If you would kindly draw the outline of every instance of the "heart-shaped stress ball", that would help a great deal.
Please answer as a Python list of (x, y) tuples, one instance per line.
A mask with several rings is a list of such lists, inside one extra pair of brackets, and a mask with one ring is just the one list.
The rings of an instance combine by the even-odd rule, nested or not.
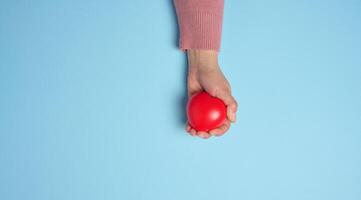
[(226, 119), (226, 106), (222, 100), (218, 98), (214, 97), (210, 95), (206, 92), (199, 92), (191, 97), (188, 102), (187, 107), (187, 113), (188, 121), (191, 127), (198, 131), (208, 131), (216, 128), (222, 125)]

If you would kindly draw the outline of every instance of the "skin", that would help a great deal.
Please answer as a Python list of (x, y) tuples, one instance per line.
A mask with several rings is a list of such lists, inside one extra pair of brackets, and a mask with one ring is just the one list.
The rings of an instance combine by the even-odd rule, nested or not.
[(187, 82), (188, 92), (188, 97), (189, 97), (198, 92), (203, 90), (207, 92), (211, 95), (222, 99), (227, 106), (227, 119), (224, 124), (219, 127), (208, 132), (197, 131), (194, 129), (187, 123), (186, 127), (186, 131), (191, 135), (200, 137), (206, 139), (212, 136), (220, 136), (227, 132), (230, 127), (230, 124), (236, 121), (237, 102), (232, 95), (231, 90), (229, 83), (223, 74), (219, 66), (218, 61), (218, 52), (211, 50), (187, 50), (188, 64), (188, 78)]

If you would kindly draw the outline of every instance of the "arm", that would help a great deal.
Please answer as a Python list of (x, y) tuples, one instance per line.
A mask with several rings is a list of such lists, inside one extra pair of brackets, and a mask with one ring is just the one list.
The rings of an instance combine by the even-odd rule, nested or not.
[(223, 100), (227, 106), (227, 116), (228, 120), (220, 127), (208, 132), (198, 132), (187, 124), (186, 130), (192, 135), (204, 138), (208, 138), (212, 135), (217, 136), (223, 135), (229, 128), (231, 122), (235, 122), (236, 118), (237, 103), (231, 94), (231, 89), (229, 84), (222, 72), (218, 64), (218, 53), (220, 49), (221, 34), (224, 2), (223, 0), (174, 0), (177, 14), (180, 33), (179, 44), (179, 48), (184, 51), (187, 51), (188, 63), (188, 95), (190, 96), (199, 91), (205, 90), (210, 94)]

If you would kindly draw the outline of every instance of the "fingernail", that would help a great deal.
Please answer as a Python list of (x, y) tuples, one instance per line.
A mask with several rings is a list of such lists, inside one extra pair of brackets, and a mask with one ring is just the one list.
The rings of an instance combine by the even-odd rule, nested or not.
[(207, 137), (205, 134), (201, 134), (200, 137), (204, 139), (208, 138)]
[(234, 122), (236, 121), (236, 117), (235, 113), (231, 113), (230, 119), (233, 123)]

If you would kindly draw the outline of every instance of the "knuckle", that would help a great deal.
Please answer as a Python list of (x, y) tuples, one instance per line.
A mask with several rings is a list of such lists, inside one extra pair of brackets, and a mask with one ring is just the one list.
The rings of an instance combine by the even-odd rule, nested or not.
[(235, 99), (234, 102), (235, 109), (239, 108), (238, 107), (238, 103)]

